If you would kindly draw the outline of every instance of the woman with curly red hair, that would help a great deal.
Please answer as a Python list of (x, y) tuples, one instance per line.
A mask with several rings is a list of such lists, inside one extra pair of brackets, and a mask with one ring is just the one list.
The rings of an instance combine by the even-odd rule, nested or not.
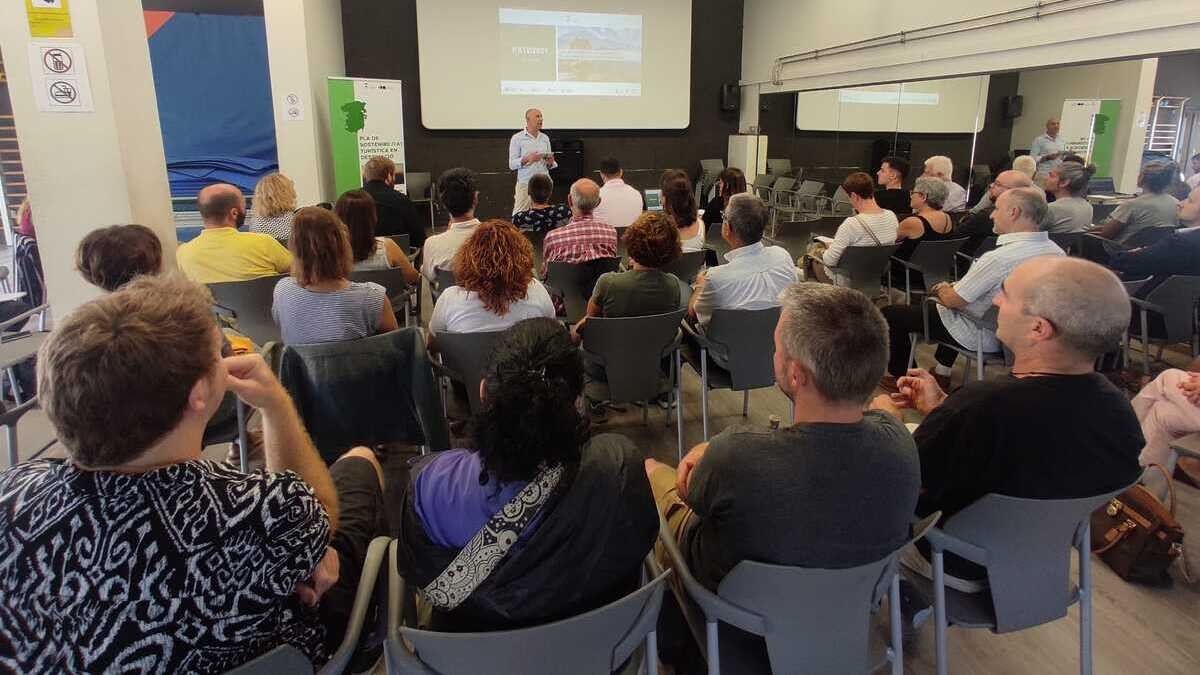
[(502, 331), (524, 319), (538, 317), (554, 318), (555, 312), (550, 295), (533, 274), (533, 249), (528, 239), (508, 221), (493, 219), (480, 224), (455, 255), (453, 262), (456, 284), (442, 292), (433, 310), (429, 325), (430, 334)]

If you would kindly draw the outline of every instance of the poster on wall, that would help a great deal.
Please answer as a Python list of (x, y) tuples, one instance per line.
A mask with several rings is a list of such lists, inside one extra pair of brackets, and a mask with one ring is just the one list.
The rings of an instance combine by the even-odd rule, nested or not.
[(397, 80), (333, 77), (329, 77), (327, 82), (330, 110), (330, 125), (335, 184), (338, 194), (362, 186), (361, 168), (369, 158), (379, 155), (391, 158), (397, 165), (397, 188), (404, 192), (403, 179), (405, 164), (401, 82)]
[(1067, 151), (1081, 156), (1096, 166), (1096, 176), (1107, 177), (1112, 176), (1112, 164), (1116, 141), (1117, 123), (1120, 111), (1120, 99), (1066, 99), (1063, 104), (1059, 137)]
[(69, 0), (26, 0), (25, 3), (31, 38), (67, 38), (74, 37), (69, 6)]

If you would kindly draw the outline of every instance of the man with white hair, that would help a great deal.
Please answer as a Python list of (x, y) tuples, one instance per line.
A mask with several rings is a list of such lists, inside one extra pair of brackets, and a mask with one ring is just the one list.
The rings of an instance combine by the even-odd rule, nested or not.
[(1051, 117), (1046, 121), (1045, 132), (1034, 139), (1031, 144), (1029, 154), (1036, 163), (1036, 176), (1044, 178), (1066, 151), (1065, 144), (1059, 140), (1058, 135), (1060, 128), (1060, 120), (1056, 117)]
[(571, 187), (567, 201), (572, 213), (572, 219), (565, 225), (548, 232), (543, 242), (543, 257), (545, 262), (563, 262), (575, 264), (587, 262), (598, 258), (615, 257), (617, 253), (617, 234), (614, 227), (595, 218), (593, 212), (600, 202), (600, 188), (594, 181), (585, 178), (577, 180)]
[[(1043, 255), (1064, 256), (1064, 252), (1039, 227), (1049, 209), (1042, 195), (1031, 187), (1007, 190), (998, 197), (997, 208), (991, 213), (997, 236), (997, 248), (982, 255), (962, 278), (953, 283), (941, 282), (928, 289), (930, 296), (938, 300), (937, 313), (930, 312), (928, 327), (930, 338), (972, 350), (982, 346), (983, 352), (999, 352), (1000, 346), (996, 334), (987, 330), (980, 331), (975, 321), (981, 318), (991, 306), (1002, 285), (1013, 269), (1028, 259)], [(883, 313), (888, 322), (891, 346), (888, 374), (880, 385), (894, 392), (897, 379), (907, 371), (910, 346), (909, 333), (923, 333), (925, 325), (923, 308), (919, 305), (894, 305), (884, 308)], [(947, 384), (958, 352), (942, 344), (936, 351), (937, 365), (934, 372)]]
[(951, 212), (965, 209), (967, 200), (967, 194), (965, 189), (953, 181), (953, 164), (951, 159), (945, 156), (932, 156), (925, 160), (923, 176), (935, 177), (945, 181), (948, 192), (947, 202), (943, 206), (944, 212)]
[(532, 205), (529, 198), (528, 189), (529, 178), (537, 174), (548, 174), (549, 170), (557, 166), (552, 150), (549, 136), (541, 132), (543, 124), (543, 113), (534, 107), (525, 112), (525, 127), (511, 137), (508, 154), (508, 164), (510, 169), (517, 172), (517, 180), (514, 193), (514, 203), (512, 214), (528, 210)]
[[(999, 379), (971, 383), (948, 396), (929, 373), (919, 369), (909, 370), (899, 381), (899, 394), (877, 397), (871, 407), (900, 415), (899, 408), (912, 408), (926, 416), (914, 432), (921, 461), (923, 490), (916, 513), (919, 517), (940, 510), (944, 520), (989, 493), (1032, 499), (1084, 498), (1119, 490), (1139, 477), (1138, 455), (1144, 443), (1138, 420), (1126, 396), (1093, 368), (1097, 357), (1119, 345), (1128, 322), (1130, 301), (1118, 279), (1109, 271), (1087, 260), (1063, 257), (1038, 257), (1016, 266), (993, 301), (998, 309), (998, 338), (1013, 352), (1012, 374)], [(947, 585), (963, 592), (978, 592), (988, 587), (984, 569), (948, 553), (945, 562)], [(930, 574), (927, 558), (908, 549), (901, 562), (920, 574)]]

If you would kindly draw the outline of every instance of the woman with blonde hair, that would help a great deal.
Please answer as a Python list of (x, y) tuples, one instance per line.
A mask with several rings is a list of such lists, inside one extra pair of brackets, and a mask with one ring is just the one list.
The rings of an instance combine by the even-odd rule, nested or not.
[(293, 181), (285, 175), (276, 172), (267, 175), (258, 181), (255, 189), (252, 206), (253, 211), (249, 219), (248, 231), (268, 234), (282, 243), (286, 243), (291, 234), (293, 218), (297, 207), (297, 197)]

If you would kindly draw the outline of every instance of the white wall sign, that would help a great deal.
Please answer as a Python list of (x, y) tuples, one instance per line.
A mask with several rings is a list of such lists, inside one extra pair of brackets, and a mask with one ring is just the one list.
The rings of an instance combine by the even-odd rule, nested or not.
[(305, 108), (303, 100), (298, 92), (289, 92), (283, 98), (281, 107), (282, 117), (285, 121), (291, 121), (296, 122), (305, 120)]
[(35, 96), (39, 110), (46, 112), (93, 112), (94, 108), (83, 45), (73, 40), (46, 40), (31, 42), (29, 46), (30, 56), (30, 66)]

